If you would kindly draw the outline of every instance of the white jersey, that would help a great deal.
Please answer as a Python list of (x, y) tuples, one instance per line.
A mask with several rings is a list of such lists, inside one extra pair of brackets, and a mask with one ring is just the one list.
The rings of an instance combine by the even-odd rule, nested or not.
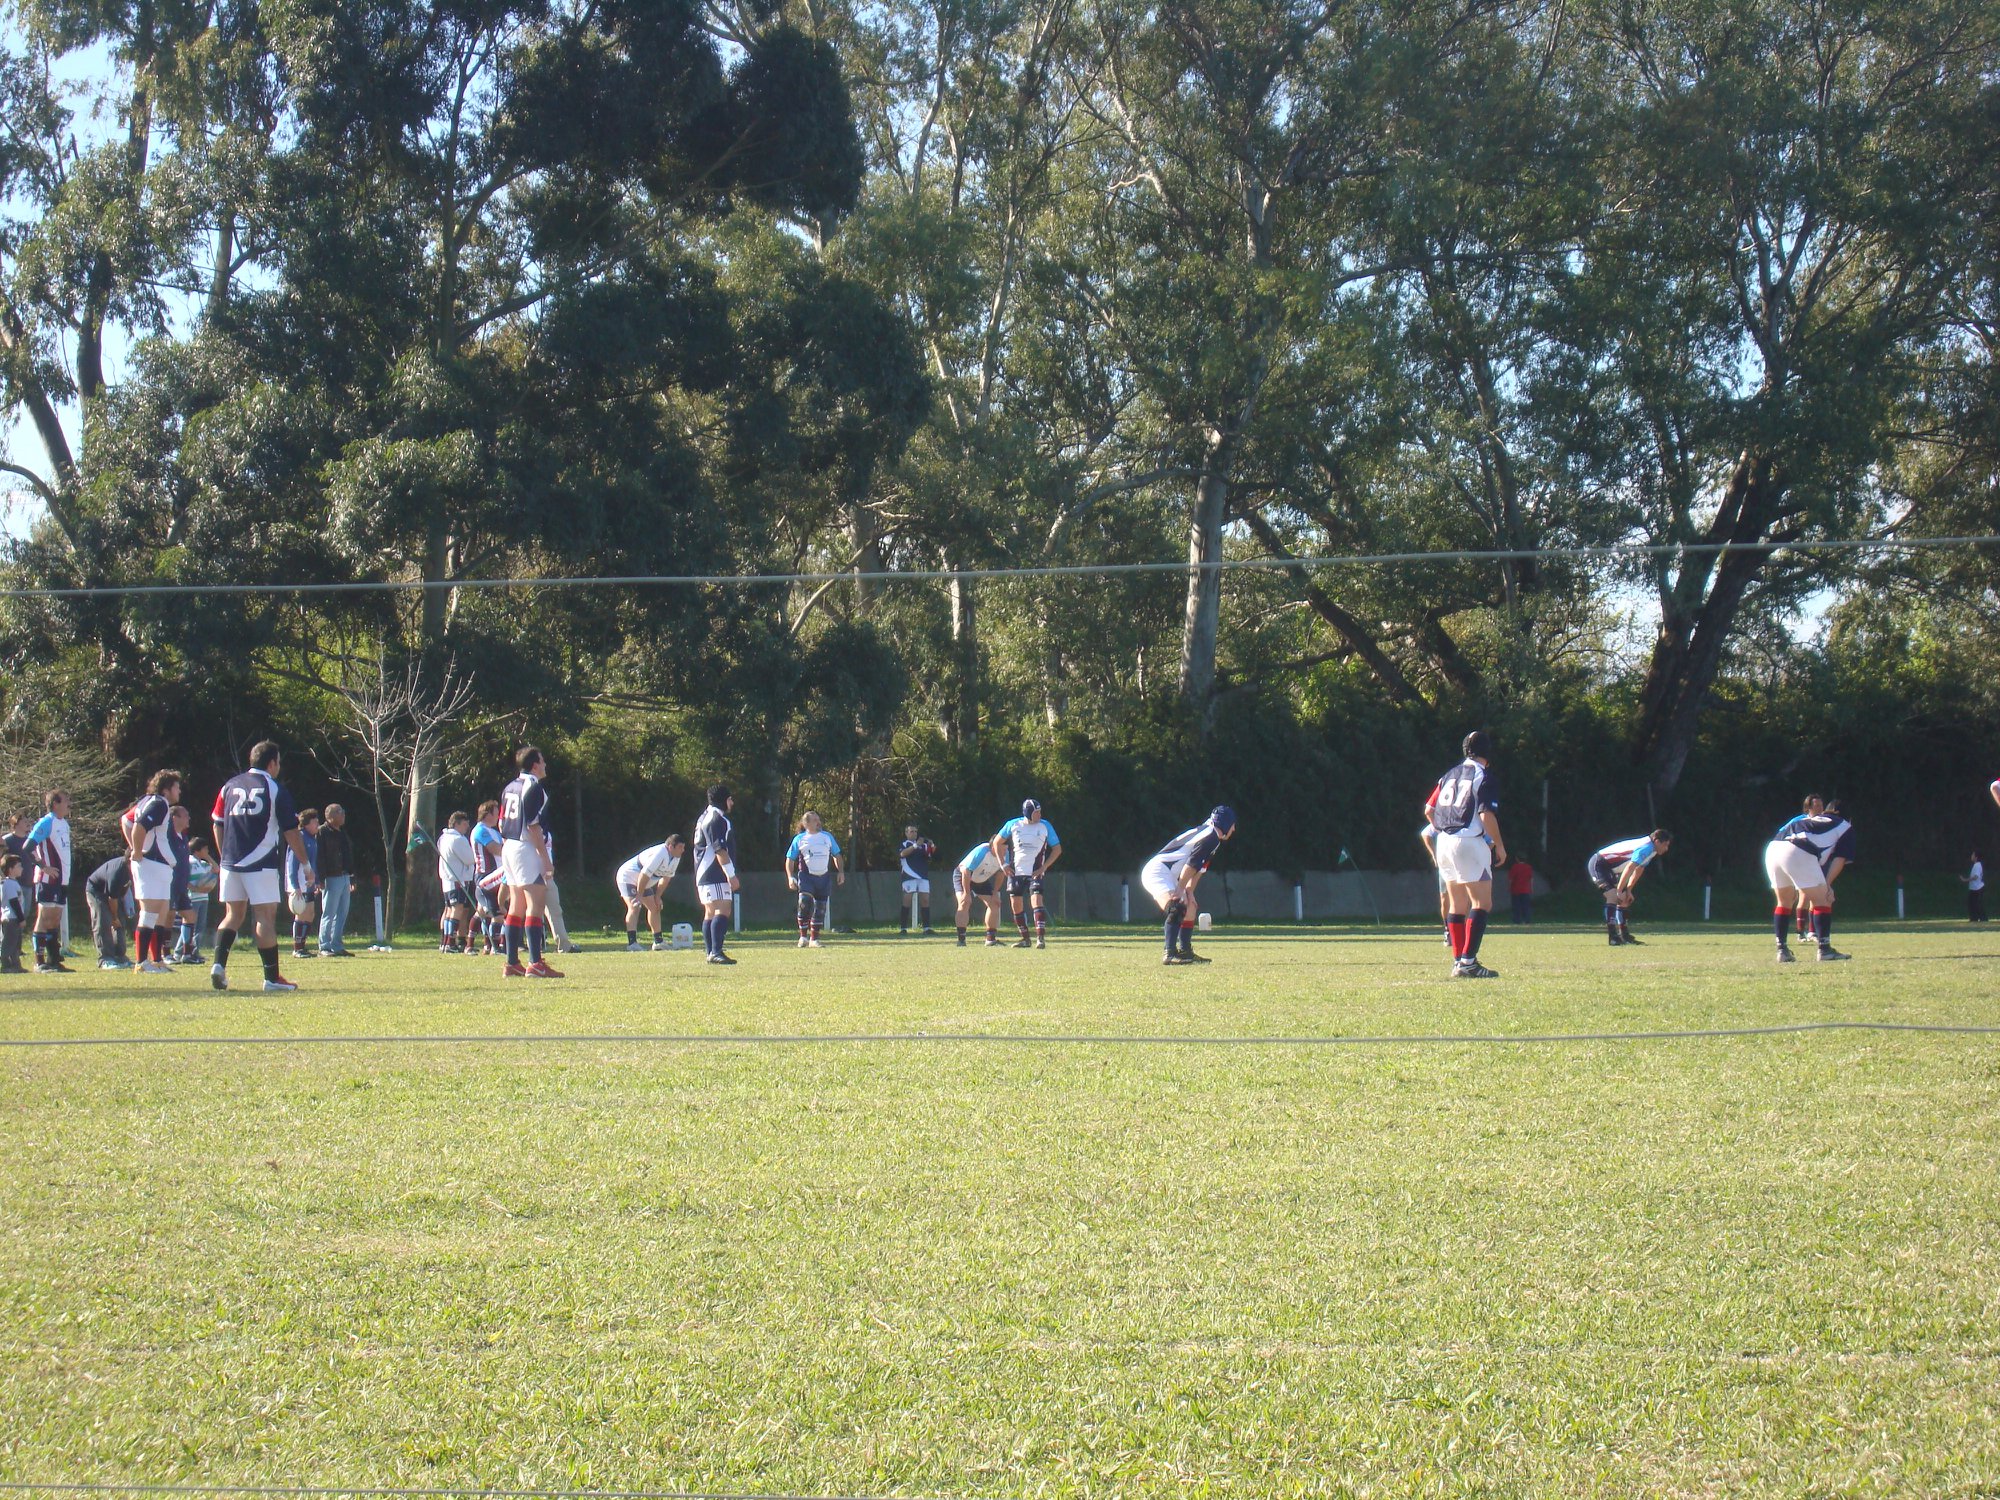
[(1039, 874), (1047, 857), (1060, 846), (1060, 840), (1046, 816), (1032, 821), (1024, 817), (1016, 817), (1003, 826), (998, 837), (1010, 844), (1012, 874), (1025, 877)]
[(982, 843), (969, 851), (956, 867), (962, 874), (967, 884), (977, 884), (988, 880), (999, 874), (1003, 867), (1003, 863), (999, 855), (995, 853), (990, 843)]
[(618, 884), (625, 887), (636, 888), (642, 876), (656, 887), (670, 881), (677, 872), (680, 861), (679, 856), (670, 854), (668, 843), (662, 842), (644, 850), (622, 864), (617, 873)]
[(472, 885), (476, 878), (476, 862), (471, 840), (455, 828), (447, 826), (439, 835), (437, 842), (438, 874), (441, 885), (446, 888)]

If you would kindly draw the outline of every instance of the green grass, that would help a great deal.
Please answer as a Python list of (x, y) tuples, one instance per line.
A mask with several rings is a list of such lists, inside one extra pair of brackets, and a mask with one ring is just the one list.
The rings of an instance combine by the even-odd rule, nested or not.
[[(0, 1480), (617, 1488), (866, 1494), (1993, 1495), (2000, 1486), (2000, 1036), (1841, 1032), (1658, 1042), (1350, 1047), (1039, 1044), (467, 1043), (0, 1049)], [(773, 940), (744, 943), (733, 971), (685, 955), (582, 954), (564, 985), (499, 984), (494, 964), (411, 953), (301, 966), (299, 995), (212, 994), (198, 976), (18, 978), (0, 990), (0, 1039), (199, 1035), (983, 1033), (1216, 1037), (1641, 1030), (1839, 1020), (1995, 1024), (2000, 937), (1912, 923), (1843, 933), (1855, 963), (1777, 970), (1755, 931), (1647, 929), (1649, 946), (1613, 953), (1589, 933), (1498, 929), (1486, 952), (1501, 981), (1448, 984), (1436, 938), (1412, 929), (1216, 934), (1210, 969), (1161, 971), (1142, 929), (1061, 933), (1046, 954), (874, 939), (807, 955)]]

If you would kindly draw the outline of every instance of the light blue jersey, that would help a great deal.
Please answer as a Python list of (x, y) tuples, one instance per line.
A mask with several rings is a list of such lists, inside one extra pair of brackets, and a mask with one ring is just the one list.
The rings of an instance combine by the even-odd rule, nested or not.
[(840, 846), (831, 834), (822, 829), (818, 833), (801, 832), (795, 836), (787, 850), (786, 859), (797, 863), (806, 873), (817, 876), (828, 874), (832, 860), (841, 856)]

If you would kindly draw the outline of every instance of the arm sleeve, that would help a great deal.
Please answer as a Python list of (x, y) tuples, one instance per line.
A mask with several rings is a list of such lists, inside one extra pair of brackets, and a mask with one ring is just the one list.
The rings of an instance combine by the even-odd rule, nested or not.
[(785, 856), (786, 861), (798, 861), (801, 857), (800, 841), (802, 836), (795, 834), (787, 848)]
[(829, 853), (832, 858), (842, 858), (842, 850), (836, 838), (828, 834)]

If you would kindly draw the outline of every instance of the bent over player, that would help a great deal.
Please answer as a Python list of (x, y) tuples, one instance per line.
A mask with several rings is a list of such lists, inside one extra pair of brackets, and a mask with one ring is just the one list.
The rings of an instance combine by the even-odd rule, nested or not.
[(1765, 850), (1765, 866), (1774, 894), (1774, 924), (1777, 963), (1796, 962), (1786, 942), (1794, 908), (1802, 899), (1809, 904), (1812, 934), (1820, 961), (1845, 961), (1849, 956), (1831, 947), (1832, 894), (1827, 865), (1834, 864), (1836, 871), (1854, 858), (1853, 827), (1845, 818), (1830, 812), (1806, 813), (1790, 820), (1778, 830)]
[(1604, 897), (1604, 916), (1610, 945), (1638, 944), (1639, 940), (1631, 936), (1626, 918), (1634, 897), (1635, 888), (1654, 858), (1671, 846), (1672, 836), (1666, 829), (1655, 829), (1649, 836), (1622, 840), (1595, 851), (1587, 863), (1587, 873)]
[(1141, 883), (1164, 913), (1165, 964), (1174, 965), (1210, 962), (1192, 951), (1191, 940), (1197, 917), (1195, 889), (1224, 841), (1232, 837), (1238, 820), (1229, 806), (1216, 806), (1204, 823), (1180, 833), (1150, 859), (1141, 872)]
[(621, 865), (615, 875), (616, 888), (624, 905), (628, 952), (642, 951), (638, 938), (639, 919), (642, 912), (649, 918), (652, 952), (664, 949), (661, 934), (663, 891), (678, 870), (685, 844), (677, 833), (661, 843), (648, 847)]
[(1463, 761), (1440, 778), (1424, 808), (1435, 833), (1437, 867), (1447, 882), (1447, 923), (1454, 956), (1452, 978), (1498, 977), (1479, 962), (1478, 953), (1491, 910), (1491, 871), (1507, 859), (1498, 823), (1496, 787), (1489, 768), (1491, 742), (1485, 731), (1473, 731), (1462, 741)]
[(965, 946), (973, 899), (976, 895), (986, 904), (986, 947), (999, 947), (998, 925), (1003, 897), (998, 884), (1004, 870), (1004, 863), (992, 842), (980, 842), (953, 867), (952, 882), (956, 903), (957, 946)]
[[(1007, 822), (994, 837), (991, 845), (1006, 863), (1014, 918), (1021, 937), (1015, 948), (1046, 948), (1045, 873), (1061, 854), (1061, 841), (1043, 815), (1040, 803), (1031, 798), (1024, 801), (1021, 816)], [(1036, 933), (1031, 941), (1028, 930), (1028, 915), (1031, 908)]]

